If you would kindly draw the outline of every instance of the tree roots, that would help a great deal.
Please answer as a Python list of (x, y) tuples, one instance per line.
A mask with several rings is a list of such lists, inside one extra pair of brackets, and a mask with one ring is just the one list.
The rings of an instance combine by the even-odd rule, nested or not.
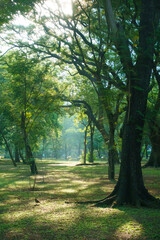
[[(95, 201), (74, 202), (77, 204), (92, 204), (93, 207), (113, 207), (111, 208), (122, 206), (126, 206), (135, 207), (139, 208), (139, 207), (156, 208), (160, 209), (160, 199), (152, 198), (137, 198), (137, 200), (135, 201), (123, 201), (117, 196), (119, 195), (112, 195), (114, 196), (109, 196), (101, 200)], [(67, 203), (69, 203), (68, 201)]]

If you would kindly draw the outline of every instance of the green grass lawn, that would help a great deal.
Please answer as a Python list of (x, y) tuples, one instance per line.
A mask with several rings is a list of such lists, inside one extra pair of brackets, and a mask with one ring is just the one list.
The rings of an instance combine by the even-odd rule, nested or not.
[[(149, 240), (160, 239), (160, 210), (155, 209), (123, 207), (117, 209), (107, 208), (98, 208), (90, 205), (80, 204), (76, 204), (75, 201), (98, 200), (104, 198), (107, 194), (111, 192), (116, 183), (107, 179), (107, 164), (83, 166), (76, 166), (76, 162), (71, 162), (47, 160), (37, 161), (38, 165), (39, 173), (36, 177), (30, 175), (29, 167), (20, 163), (17, 168), (13, 167), (10, 160), (0, 160), (0, 240), (67, 240), (111, 240), (130, 239)], [(144, 174), (144, 178), (146, 186), (153, 195), (160, 198), (160, 169), (153, 169), (149, 168), (143, 170)], [(116, 176), (118, 177), (119, 166), (116, 166)], [(34, 200), (36, 198), (41, 202), (37, 205)]]

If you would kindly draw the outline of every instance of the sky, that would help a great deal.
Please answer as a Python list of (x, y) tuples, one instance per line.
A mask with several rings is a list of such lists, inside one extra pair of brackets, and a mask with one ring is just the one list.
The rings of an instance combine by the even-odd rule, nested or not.
[[(47, 9), (49, 9), (55, 11), (57, 10), (57, 7), (56, 0), (46, 0), (43, 6), (43, 8), (39, 3), (36, 8), (38, 12), (42, 15), (43, 15), (47, 14)], [(12, 21), (13, 24), (18, 25), (22, 25), (26, 27), (33, 23), (27, 18), (27, 16), (25, 17), (19, 14), (18, 13)], [(67, 15), (71, 15), (72, 13), (72, 3), (71, 5), (72, 0), (58, 0), (58, 1), (61, 5), (63, 12)], [(7, 46), (4, 44), (0, 46), (1, 54), (5, 53), (8, 50), (8, 46)], [(0, 35), (3, 36), (3, 34)]]
[[(42, 16), (44, 14), (47, 14), (47, 8), (49, 8), (51, 10), (56, 10), (57, 8), (57, 4), (55, 4), (55, 0), (46, 0), (42, 8), (39, 4), (36, 9), (37, 9), (37, 11), (41, 12)], [(61, 5), (63, 12), (67, 15), (73, 14), (72, 13), (72, 6), (71, 1), (73, 0), (58, 0), (58, 1)], [(26, 26), (30, 24), (30, 22), (27, 18), (26, 16), (26, 18), (21, 15), (17, 15), (19, 16), (16, 16), (14, 20), (12, 22), (15, 24), (20, 25), (18, 24)]]

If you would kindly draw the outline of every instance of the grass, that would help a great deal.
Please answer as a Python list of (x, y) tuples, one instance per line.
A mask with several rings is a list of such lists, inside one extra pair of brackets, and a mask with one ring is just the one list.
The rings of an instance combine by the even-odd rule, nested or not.
[[(124, 240), (128, 239), (147, 240), (160, 240), (160, 210), (143, 208), (138, 209), (129, 207), (122, 207), (117, 209), (107, 208), (98, 208), (87, 205), (77, 205), (74, 201), (96, 200), (104, 198), (107, 194), (111, 192), (116, 183), (107, 179), (107, 164), (83, 166), (75, 166), (76, 162), (64, 162), (49, 160), (38, 161), (39, 174), (36, 178), (30, 176), (29, 167), (20, 163), (17, 168), (14, 168), (9, 160), (0, 160), (0, 239), (3, 240), (68, 240)], [(160, 197), (160, 174), (159, 169), (143, 169), (145, 185), (154, 196)], [(116, 166), (116, 176), (118, 177), (119, 166)], [(37, 205), (34, 200), (36, 198), (41, 202)], [(69, 205), (66, 201), (70, 201)]]

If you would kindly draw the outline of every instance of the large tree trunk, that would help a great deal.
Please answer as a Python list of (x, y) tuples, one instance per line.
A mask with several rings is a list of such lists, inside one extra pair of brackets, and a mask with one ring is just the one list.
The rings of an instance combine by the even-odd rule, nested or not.
[[(104, 206), (109, 204), (113, 204), (120, 205), (129, 204), (135, 206), (151, 206), (153, 200), (155, 201), (154, 197), (150, 195), (144, 185), (142, 174), (141, 165), (141, 158), (140, 156), (141, 148), (140, 144), (142, 131), (137, 129), (137, 126), (142, 127), (142, 122), (139, 118), (139, 120), (135, 120), (130, 122), (125, 125), (123, 135), (122, 154), (122, 158), (120, 171), (119, 178), (114, 190), (109, 196), (102, 200), (97, 202), (97, 206)], [(134, 117), (134, 112), (132, 107), (130, 117)]]
[[(129, 92), (130, 90), (128, 101), (128, 110), (126, 114), (126, 119), (123, 132), (122, 147), (122, 155), (120, 171), (119, 178), (114, 190), (110, 195), (101, 201), (97, 201), (97, 205), (104, 205), (116, 203), (117, 205), (130, 204), (136, 206), (147, 206), (152, 205), (157, 200), (152, 196), (150, 195), (144, 185), (142, 174), (141, 165), (141, 142), (142, 138), (147, 99), (150, 77), (152, 66), (153, 52), (154, 40), (153, 36), (154, 32), (154, 11), (155, 9), (153, 0), (142, 0), (142, 6), (140, 30), (139, 49), (136, 66), (133, 73), (133, 68), (126, 68), (131, 66), (131, 63), (127, 63), (128, 59), (126, 59), (124, 54), (128, 53), (129, 49), (122, 52), (122, 48), (126, 42), (123, 38), (123, 34), (119, 33), (120, 35), (115, 44), (119, 53), (128, 81), (130, 87)], [(110, 1), (106, 0), (107, 5)]]
[(124, 127), (123, 133), (122, 150), (122, 155), (120, 171), (119, 178), (114, 190), (109, 196), (102, 200), (97, 202), (97, 206), (104, 206), (110, 204), (115, 204), (119, 205), (128, 204), (136, 206), (148, 206), (155, 198), (150, 195), (144, 185), (142, 174), (141, 165), (141, 155), (140, 157), (141, 150), (141, 146), (142, 132), (144, 121), (140, 114), (137, 113), (140, 111), (144, 114), (145, 107), (146, 103), (142, 97), (140, 93), (136, 93), (133, 89), (132, 96), (130, 100), (130, 114), (127, 111), (126, 116), (127, 119), (129, 114), (129, 118)]

